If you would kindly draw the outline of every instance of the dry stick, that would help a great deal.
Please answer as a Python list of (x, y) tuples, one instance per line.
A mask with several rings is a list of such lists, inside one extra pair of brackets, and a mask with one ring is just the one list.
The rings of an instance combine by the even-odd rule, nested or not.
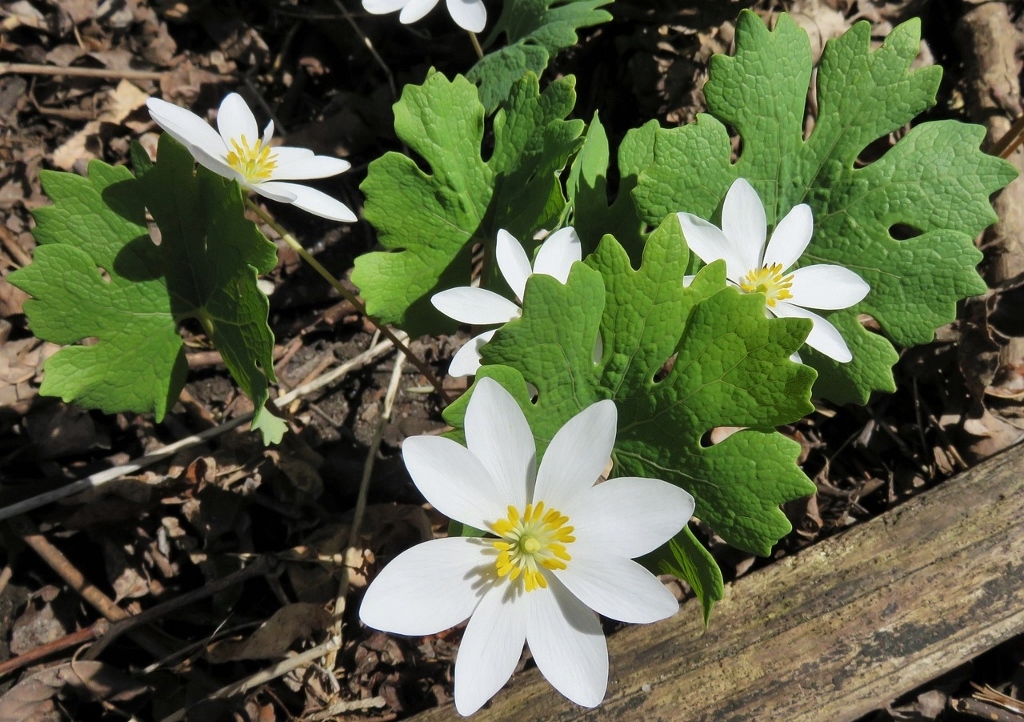
[(63, 67), (41, 64), (15, 63), (0, 63), (0, 75), (11, 74), (20, 74), (99, 78), (108, 79), (147, 80), (159, 81), (165, 74), (164, 72), (135, 70), (120, 70), (99, 68)]
[(246, 204), (252, 210), (278, 234), (294, 251), (326, 280), (339, 294), (353, 305), (359, 313), (365, 317), (409, 359), (421, 374), (423, 374), (446, 403), (450, 403), (451, 399), (441, 383), (426, 364), (414, 354), (408, 346), (396, 337), (395, 333), (386, 325), (379, 322), (366, 312), (365, 305), (321, 264), (285, 229), (262, 208), (247, 197)]
[(1024, 114), (1023, 114), (1015, 120), (1010, 128), (991, 149), (991, 154), (1006, 159), (1024, 142)]
[(347, 9), (340, 0), (334, 0), (334, 3), (355, 32), (361, 39), (374, 59), (384, 72), (391, 91), (393, 101), (398, 99), (398, 95), (392, 72), (385, 62), (377, 52), (369, 38), (363, 32)]
[[(75, 482), (0, 509), (0, 521), (19, 515), (72, 495), (101, 486), (111, 481), (136, 472), (170, 457), (179, 451), (199, 444), (233, 429), (251, 420), (253, 415), (250, 411), (217, 427), (185, 438), (164, 447), (157, 451), (126, 464), (102, 471)], [(312, 393), (355, 370), (371, 363), (393, 347), (391, 341), (385, 340), (343, 364), (329, 373), (274, 400), (279, 408), (286, 406), (297, 398)], [(399, 333), (400, 338), (408, 338), (404, 333)]]
[[(302, 666), (313, 662), (340, 647), (341, 641), (339, 637), (333, 637), (327, 642), (300, 654), (282, 661), (269, 668), (233, 684), (221, 688), (209, 695), (207, 699), (213, 699), (230, 697), (245, 692)], [(183, 708), (162, 720), (162, 722), (182, 722), (187, 712), (187, 708)]]
[[(369, 484), (377, 454), (379, 450), (384, 430), (391, 415), (395, 399), (399, 388), (405, 357), (399, 355), (396, 359), (384, 401), (382, 413), (379, 420), (364, 463), (363, 471), (347, 545), (341, 556), (342, 564), (346, 564), (349, 551), (356, 547), (360, 528), (366, 511)], [(349, 574), (347, 566), (343, 571), (335, 604), (335, 621), (333, 629), (335, 636), (341, 636), (341, 618), (349, 585)], [(325, 665), (328, 669), (333, 669), (336, 660), (334, 652), (328, 656)]]
[(85, 653), (84, 658), (93, 661), (118, 637), (141, 625), (150, 623), (169, 613), (253, 578), (271, 572), (277, 561), (271, 557), (259, 556), (255, 562), (220, 579), (206, 584), (200, 588), (179, 596), (115, 623), (101, 636), (100, 640)]
[[(32, 522), (25, 517), (17, 517), (9, 521), (10, 528), (31, 548), (76, 592), (108, 621), (115, 622), (128, 618), (128, 614), (101, 591), (85, 579), (81, 573), (66, 557), (63, 553), (41, 534)], [(158, 658), (166, 656), (170, 651), (164, 641), (146, 629), (136, 629), (129, 633), (131, 639), (148, 653)], [(216, 684), (206, 675), (196, 670), (192, 670), (187, 675), (204, 686), (215, 688)]]
[(24, 667), (35, 663), (55, 653), (71, 647), (77, 647), (100, 636), (110, 624), (105, 620), (100, 620), (89, 627), (66, 635), (52, 642), (42, 645), (22, 654), (12, 658), (0, 664), (0, 678)]

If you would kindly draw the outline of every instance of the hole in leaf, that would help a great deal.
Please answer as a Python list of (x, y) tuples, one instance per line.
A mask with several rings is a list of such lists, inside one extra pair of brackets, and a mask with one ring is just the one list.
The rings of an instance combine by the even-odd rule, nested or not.
[(677, 358), (677, 354), (673, 354), (662, 366), (655, 374), (653, 380), (656, 384), (665, 379), (671, 371)]
[(111, 277), (107, 269), (98, 266), (97, 269), (98, 273), (105, 283), (111, 283)]
[(712, 437), (712, 430), (708, 430), (701, 436), (699, 444), (703, 448), (709, 448), (713, 446)]
[(863, 167), (879, 159), (892, 147), (893, 143), (891, 136), (887, 135), (874, 141), (864, 148), (856, 158), (854, 166), (856, 168)]
[(899, 241), (906, 240), (920, 236), (923, 232), (918, 228), (902, 223), (895, 223), (889, 227), (889, 233), (892, 238)]

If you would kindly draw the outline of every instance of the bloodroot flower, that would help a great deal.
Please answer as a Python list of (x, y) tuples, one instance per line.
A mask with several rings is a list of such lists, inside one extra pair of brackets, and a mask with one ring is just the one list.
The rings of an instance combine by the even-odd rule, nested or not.
[(351, 165), (343, 159), (316, 155), (309, 149), (269, 145), (273, 135), (273, 121), (269, 123), (260, 137), (256, 120), (252, 112), (240, 95), (233, 93), (225, 97), (220, 106), (217, 118), (217, 131), (192, 111), (152, 97), (146, 102), (152, 118), (161, 128), (186, 147), (200, 164), (212, 172), (237, 181), (243, 187), (273, 200), (292, 204), (313, 214), (337, 221), (354, 222), (356, 215), (343, 203), (311, 187), (284, 181), (332, 177), (347, 170)]
[(805, 204), (796, 205), (777, 225), (766, 248), (766, 217), (763, 205), (757, 193), (745, 179), (737, 179), (730, 188), (724, 201), (721, 229), (692, 214), (678, 213), (688, 247), (706, 263), (725, 259), (727, 278), (745, 293), (764, 293), (767, 313), (774, 316), (808, 318), (814, 323), (805, 344), (842, 364), (853, 359), (848, 345), (835, 327), (823, 317), (806, 309), (835, 310), (851, 307), (863, 299), (871, 288), (855, 271), (837, 265), (821, 264), (805, 266), (787, 273), (804, 252), (812, 237), (814, 221), (810, 207)]
[[(582, 248), (580, 240), (573, 228), (567, 227), (552, 233), (541, 245), (532, 268), (524, 248), (511, 234), (504, 230), (498, 230), (496, 241), (496, 258), (499, 271), (520, 302), (524, 295), (527, 279), (534, 274), (544, 274), (554, 277), (565, 285), (573, 262), (581, 260)], [(430, 302), (445, 315), (460, 322), (475, 325), (494, 325), (503, 324), (521, 315), (521, 309), (517, 304), (494, 292), (476, 287), (458, 287), (435, 294)], [(496, 331), (492, 330), (473, 337), (455, 354), (449, 368), (449, 375), (456, 377), (475, 374), (481, 365), (480, 348), (492, 338)]]
[(664, 481), (629, 476), (594, 485), (611, 455), (616, 430), (616, 408), (611, 400), (596, 402), (572, 418), (555, 434), (537, 471), (534, 438), (519, 405), (497, 382), (484, 377), (477, 384), (465, 416), (466, 447), (446, 438), (427, 436), (411, 437), (404, 442), (403, 457), (415, 484), (436, 510), (462, 523), (492, 533), (487, 538), (444, 538), (421, 543), (398, 556), (374, 579), (363, 599), (359, 617), (370, 627), (394, 633), (417, 636), (437, 633), (469, 619), (455, 665), (455, 706), (462, 716), (474, 713), (506, 683), (519, 661), (524, 643), (528, 644), (538, 668), (561, 694), (589, 708), (601, 703), (607, 687), (608, 655), (597, 613), (628, 623), (649, 623), (671, 616), (678, 609), (674, 596), (633, 558), (660, 547), (684, 526), (695, 508), (690, 494)]
[[(438, 0), (363, 0), (363, 6), (365, 10), (373, 14), (384, 14), (401, 10), (399, 19), (402, 24), (414, 23), (424, 17), (437, 4)], [(458, 26), (465, 30), (472, 32), (480, 32), (485, 28), (487, 16), (486, 9), (482, 0), (445, 0), (451, 16)]]

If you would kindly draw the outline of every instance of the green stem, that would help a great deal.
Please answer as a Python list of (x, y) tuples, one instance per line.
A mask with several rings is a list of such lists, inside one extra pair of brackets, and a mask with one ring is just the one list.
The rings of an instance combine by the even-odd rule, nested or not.
[(479, 59), (483, 59), (484, 55), (483, 51), (476, 34), (470, 31), (469, 36), (474, 49)]
[(246, 198), (246, 204), (254, 212), (284, 240), (298, 255), (324, 278), (341, 296), (352, 304), (360, 314), (364, 316), (388, 339), (401, 351), (434, 388), (447, 404), (452, 400), (440, 382), (423, 360), (419, 359), (403, 341), (399, 339), (387, 325), (381, 323), (368, 314), (364, 304), (336, 278), (285, 229), (268, 213), (250, 198)]

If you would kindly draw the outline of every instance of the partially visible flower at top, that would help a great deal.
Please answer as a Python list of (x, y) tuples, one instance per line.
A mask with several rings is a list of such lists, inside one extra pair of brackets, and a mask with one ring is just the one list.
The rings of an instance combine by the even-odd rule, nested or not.
[(615, 403), (608, 399), (591, 405), (569, 420), (553, 437), (537, 470), (534, 436), (516, 400), (495, 381), (484, 377), (476, 385), (465, 415), (466, 448), (450, 439), (423, 435), (405, 440), (402, 454), (411, 477), (423, 495), (441, 514), (494, 535), (483, 538), (454, 537), (428, 541), (403, 552), (382, 570), (367, 590), (358, 613), (367, 626), (398, 634), (417, 636), (439, 633), (469, 618), (455, 664), (455, 706), (462, 716), (474, 713), (505, 684), (518, 664), (525, 641), (540, 671), (559, 692), (578, 704), (593, 707), (602, 701), (607, 687), (608, 653), (600, 622), (593, 612), (628, 623), (650, 623), (673, 615), (678, 607), (675, 598), (650, 572), (632, 560), (661, 546), (684, 526), (695, 509), (692, 495), (662, 480), (633, 477), (616, 478), (595, 485), (613, 450), (617, 418)]
[(812, 237), (814, 221), (810, 207), (805, 204), (796, 205), (776, 226), (766, 247), (767, 220), (763, 205), (757, 193), (746, 180), (739, 178), (732, 184), (724, 201), (721, 229), (690, 213), (677, 213), (689, 248), (706, 263), (725, 259), (727, 278), (745, 293), (764, 293), (767, 313), (774, 316), (808, 318), (814, 323), (806, 342), (808, 346), (841, 363), (849, 362), (853, 357), (844, 338), (828, 320), (806, 309), (835, 310), (849, 308), (863, 299), (871, 288), (856, 272), (842, 266), (827, 264), (808, 265), (786, 274), (804, 252)]
[[(401, 10), (399, 19), (402, 24), (414, 23), (424, 17), (437, 4), (438, 0), (363, 0), (363, 6), (365, 10), (373, 14), (384, 14)], [(487, 15), (483, 0), (445, 0), (451, 16), (457, 25), (463, 29), (472, 32), (481, 32), (486, 24)]]
[(240, 95), (233, 93), (226, 96), (219, 107), (216, 131), (200, 117), (188, 110), (157, 98), (151, 98), (146, 102), (152, 118), (166, 132), (185, 147), (202, 166), (221, 176), (238, 181), (241, 186), (273, 200), (292, 204), (311, 213), (336, 221), (354, 222), (358, 218), (346, 205), (322, 192), (307, 186), (283, 181), (326, 178), (346, 171), (351, 164), (342, 159), (316, 155), (309, 149), (269, 145), (273, 135), (273, 122), (268, 123), (261, 138), (254, 115)]
[[(496, 241), (496, 260), (500, 272), (518, 299), (522, 301), (528, 277), (535, 274), (549, 275), (566, 284), (573, 262), (582, 260), (582, 248), (580, 240), (573, 228), (567, 227), (554, 232), (541, 244), (532, 268), (523, 246), (506, 230), (498, 230)], [(458, 287), (436, 293), (430, 301), (440, 312), (460, 322), (475, 325), (503, 324), (521, 315), (521, 308), (515, 303), (492, 291), (474, 287)], [(495, 329), (473, 337), (454, 355), (448, 373), (455, 377), (475, 374), (481, 364), (480, 348), (493, 337)]]

